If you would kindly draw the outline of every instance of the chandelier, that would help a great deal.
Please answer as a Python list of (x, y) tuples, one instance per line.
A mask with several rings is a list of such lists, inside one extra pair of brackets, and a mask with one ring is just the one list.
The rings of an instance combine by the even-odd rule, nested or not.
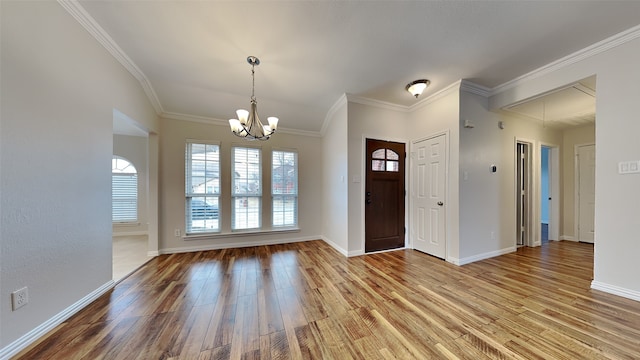
[(237, 110), (236, 113), (238, 118), (229, 120), (230, 127), (234, 135), (241, 137), (247, 140), (268, 140), (270, 137), (276, 130), (279, 118), (275, 117), (269, 117), (267, 118), (269, 125), (263, 125), (259, 119), (257, 111), (257, 102), (254, 94), (255, 88), (255, 66), (260, 64), (260, 60), (254, 56), (249, 56), (246, 61), (251, 65), (252, 83), (252, 93), (250, 101), (250, 111), (242, 109)]

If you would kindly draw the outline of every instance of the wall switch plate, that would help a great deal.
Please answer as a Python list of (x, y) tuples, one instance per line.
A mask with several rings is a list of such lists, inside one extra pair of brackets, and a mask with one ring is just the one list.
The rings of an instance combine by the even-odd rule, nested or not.
[(28, 287), (24, 287), (11, 293), (12, 309), (12, 311), (15, 311), (28, 303)]

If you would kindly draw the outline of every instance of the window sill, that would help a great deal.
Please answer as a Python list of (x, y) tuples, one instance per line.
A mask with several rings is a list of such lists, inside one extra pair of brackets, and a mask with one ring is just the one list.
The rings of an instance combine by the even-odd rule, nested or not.
[(287, 228), (267, 230), (243, 231), (237, 231), (226, 233), (202, 233), (188, 234), (181, 238), (186, 241), (195, 240), (204, 240), (224, 238), (245, 237), (245, 236), (266, 235), (300, 232), (300, 228), (294, 227), (296, 228)]
[(112, 226), (115, 227), (132, 227), (139, 226), (142, 224), (139, 222), (135, 222), (135, 221), (133, 222), (112, 222)]

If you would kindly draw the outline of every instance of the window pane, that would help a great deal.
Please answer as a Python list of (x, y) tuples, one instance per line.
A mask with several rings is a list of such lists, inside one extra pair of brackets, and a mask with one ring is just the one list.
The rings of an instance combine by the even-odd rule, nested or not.
[(385, 149), (377, 149), (379, 150), (375, 150), (372, 154), (372, 158), (375, 159), (385, 159)]
[(383, 160), (372, 160), (372, 171), (385, 171), (385, 161)]
[(233, 147), (232, 164), (233, 169), (232, 176), (232, 230), (249, 229), (261, 228), (261, 150), (257, 148)]
[(233, 187), (232, 185), (233, 195), (261, 195), (261, 168), (260, 149), (252, 148), (243, 148), (235, 147), (233, 150)]
[(399, 170), (399, 162), (397, 161), (387, 161), (386, 166), (386, 171), (391, 172), (398, 172)]
[(116, 157), (112, 157), (112, 222), (137, 222), (137, 176), (135, 167), (127, 159)]
[(233, 209), (232, 229), (236, 230), (239, 229), (253, 229), (260, 228), (261, 223), (260, 219), (261, 199), (260, 197), (234, 197), (232, 205)]
[(293, 196), (274, 196), (273, 201), (273, 226), (295, 226), (297, 223), (297, 197)]
[(201, 232), (214, 231), (219, 229), (219, 197), (194, 197), (187, 200), (186, 215), (187, 213), (187, 233)]
[(273, 151), (272, 156), (272, 223), (273, 227), (292, 226), (297, 226), (297, 210), (298, 178), (297, 153), (292, 151)]
[(387, 159), (392, 160), (399, 160), (399, 156), (395, 151), (388, 149), (386, 151)]
[(185, 206), (186, 228), (186, 233), (201, 232), (220, 231), (219, 216), (220, 172), (219, 145), (206, 144), (188, 143), (186, 153), (186, 201)]

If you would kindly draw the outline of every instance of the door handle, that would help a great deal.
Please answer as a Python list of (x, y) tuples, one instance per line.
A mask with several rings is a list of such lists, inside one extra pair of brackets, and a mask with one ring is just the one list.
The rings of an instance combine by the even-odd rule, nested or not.
[(441, 201), (438, 201), (437, 204), (438, 206), (442, 206), (445, 204)]

